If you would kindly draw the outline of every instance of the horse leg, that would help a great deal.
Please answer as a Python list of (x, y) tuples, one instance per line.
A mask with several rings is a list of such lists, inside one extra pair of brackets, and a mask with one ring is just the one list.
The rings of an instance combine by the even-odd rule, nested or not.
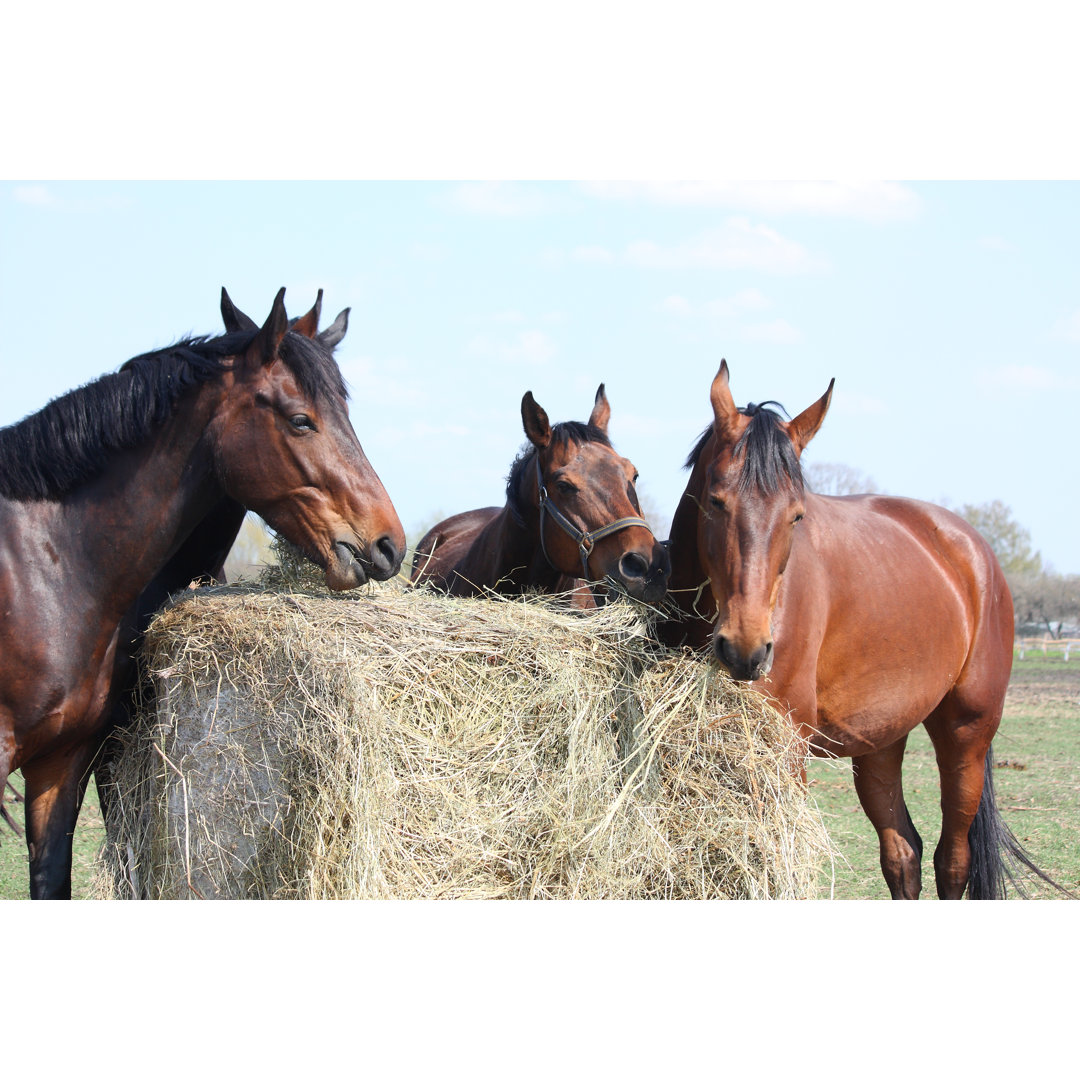
[(30, 899), (70, 899), (73, 834), (91, 768), (98, 746), (98, 740), (93, 739), (88, 742), (24, 764), (27, 842), (30, 862)]
[(972, 865), (972, 852), (969, 832), (979, 810), (983, 792), (986, 756), (998, 724), (997, 717), (990, 724), (974, 721), (960, 722), (954, 717), (940, 711), (926, 720), (925, 725), (935, 749), (941, 782), (942, 832), (933, 857), (938, 894), (941, 899), (961, 899), (968, 883)]
[(855, 785), (862, 808), (878, 833), (881, 869), (893, 899), (918, 899), (921, 887), (921, 869), (922, 841), (909, 815), (902, 793), (902, 762), (907, 740), (906, 735), (886, 748), (853, 758)]

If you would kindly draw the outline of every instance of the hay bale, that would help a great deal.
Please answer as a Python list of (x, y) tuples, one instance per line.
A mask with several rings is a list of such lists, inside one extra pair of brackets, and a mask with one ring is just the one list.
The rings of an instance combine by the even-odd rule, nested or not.
[(813, 896), (820, 866), (834, 852), (794, 773), (806, 748), (776, 711), (705, 664), (651, 643), (640, 609), (621, 602), (584, 615), (547, 602), (452, 599), (390, 583), (354, 598), (282, 583), (276, 587), (226, 587), (198, 591), (159, 614), (147, 635), (145, 663), (156, 690), (157, 706), (123, 735), (96, 894), (100, 897), (387, 898), (788, 898)]

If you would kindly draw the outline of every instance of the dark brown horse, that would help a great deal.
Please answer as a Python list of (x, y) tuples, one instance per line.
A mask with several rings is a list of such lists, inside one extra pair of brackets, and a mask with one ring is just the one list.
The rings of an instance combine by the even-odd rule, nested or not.
[(455, 515), (431, 529), (419, 543), (413, 562), (412, 582), (430, 584), (456, 595), (477, 595), (488, 589), (511, 596), (528, 591), (569, 592), (580, 578), (589, 583), (595, 602), (603, 603), (608, 584), (648, 603), (664, 597), (670, 564), (667, 553), (641, 517), (635, 486), (638, 475), (632, 463), (615, 452), (606, 433), (611, 409), (601, 383), (588, 423), (565, 422), (552, 426), (546, 413), (527, 391), (521, 402), (522, 423), (529, 443), (511, 466), (503, 508), (489, 507)]
[(328, 352), (300, 333), (289, 332), (281, 289), (265, 326), (212, 339), (193, 339), (131, 361), (121, 370), (58, 399), (24, 421), (0, 431), (0, 751), (0, 789), (15, 768), (24, 774), (32, 897), (70, 896), (71, 838), (86, 782), (130, 661), (120, 633), (138, 601), (195, 528), (225, 497), (255, 511), (324, 568), (328, 586), (343, 590), (397, 573), (405, 539), (397, 514), (361, 448), (348, 418), (344, 383)]
[[(220, 500), (194, 528), (142, 593), (121, 624), (114, 687), (115, 706), (107, 730), (127, 725), (133, 716), (137, 675), (136, 657), (151, 618), (171, 596), (193, 584), (226, 583), (225, 562), (234, 544), (247, 512), (243, 505), (227, 496)], [(326, 351), (328, 360), (346, 333), (349, 309), (343, 310), (325, 331), (318, 332), (322, 295), (320, 288), (313, 308), (303, 316), (289, 320), (289, 330), (311, 339)], [(257, 332), (259, 326), (235, 306), (223, 286), (221, 294), (221, 311), (226, 331), (230, 333)], [(100, 804), (103, 814), (107, 814), (111, 794), (109, 768), (112, 762), (111, 743), (106, 740), (94, 768)], [(166, 351), (157, 355), (165, 362), (171, 354)]]
[(661, 628), (666, 641), (710, 648), (712, 657), (736, 679), (754, 683), (792, 717), (818, 755), (852, 756), (857, 794), (879, 837), (882, 871), (894, 899), (919, 897), (922, 843), (905, 806), (900, 771), (908, 732), (923, 722), (936, 751), (941, 780), (942, 832), (934, 857), (937, 891), (941, 898), (1004, 896), (1005, 855), (1038, 872), (1002, 821), (993, 798), (991, 741), (999, 725), (1013, 657), (1013, 606), (1004, 575), (987, 542), (966, 522), (940, 507), (907, 499), (873, 495), (826, 497), (805, 490), (799, 458), (826, 415), (833, 389), (789, 422), (761, 405), (737, 409), (730, 393), (726, 361), (711, 386), (713, 421), (686, 463), (693, 470), (671, 526), (672, 592), (683, 618)]

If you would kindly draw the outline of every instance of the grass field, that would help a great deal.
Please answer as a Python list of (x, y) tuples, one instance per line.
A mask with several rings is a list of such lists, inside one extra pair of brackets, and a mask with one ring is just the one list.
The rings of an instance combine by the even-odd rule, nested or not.
[[(1024, 660), (1015, 661), (1003, 722), (994, 743), (997, 769), (994, 783), (1005, 820), (1039, 865), (1061, 884), (1080, 894), (1080, 695), (1080, 655), (1066, 661), (1059, 655), (1027, 652)], [(836, 865), (832, 891), (836, 899), (886, 899), (889, 894), (879, 871), (876, 835), (858, 804), (851, 778), (850, 761), (811, 762), (808, 770), (812, 793), (846, 862)], [(910, 736), (904, 765), (905, 795), (914, 821), (924, 841), (924, 899), (935, 898), (931, 859), (940, 824), (937, 769), (930, 741), (921, 727)], [(72, 895), (85, 899), (104, 831), (92, 783), (76, 831)], [(29, 893), (25, 843), (0, 822), (0, 899), (25, 899)], [(1036, 882), (1028, 889), (1035, 898), (1051, 898), (1058, 894)], [(9, 804), (14, 817), (21, 821), (22, 807)]]

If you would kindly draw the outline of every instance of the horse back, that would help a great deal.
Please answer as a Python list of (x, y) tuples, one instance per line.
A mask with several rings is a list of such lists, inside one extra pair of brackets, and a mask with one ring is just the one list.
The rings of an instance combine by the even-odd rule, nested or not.
[(457, 570), (461, 570), (467, 577), (468, 569), (466, 563), (478, 543), (482, 544), (481, 535), (490, 528), (503, 511), (497, 507), (487, 507), (459, 513), (441, 522), (428, 531), (417, 545), (413, 560), (411, 582), (415, 585), (424, 583), (456, 594), (463, 591)]

